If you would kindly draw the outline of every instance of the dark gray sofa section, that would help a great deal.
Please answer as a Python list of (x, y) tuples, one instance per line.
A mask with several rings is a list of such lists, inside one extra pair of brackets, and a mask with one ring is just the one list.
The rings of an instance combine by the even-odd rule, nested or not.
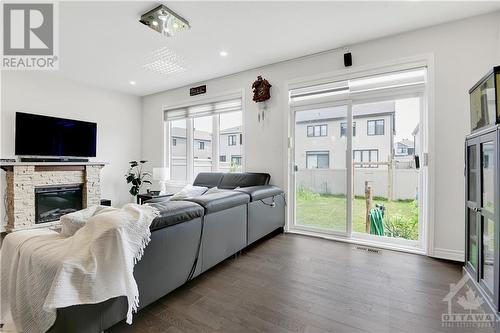
[(235, 189), (235, 191), (247, 194), (250, 198), (250, 202), (247, 207), (247, 245), (249, 245), (277, 229), (284, 227), (285, 215), (285, 208), (286, 204), (283, 191), (279, 187), (268, 185), (261, 185), (257, 186), (254, 186)]
[[(283, 193), (279, 188), (269, 185), (270, 175), (263, 173), (200, 173), (193, 183), (194, 185), (227, 189), (224, 191), (187, 199), (182, 201), (156, 200), (150, 204), (159, 209), (160, 215), (151, 224), (151, 240), (142, 258), (134, 268), (134, 275), (139, 288), (140, 298), (140, 308), (147, 306), (185, 283), (190, 276), (195, 277), (259, 239), (279, 228), (283, 228), (285, 221), (285, 202)], [(98, 304), (73, 306), (57, 310), (57, 320), (49, 332), (100, 332), (125, 319), (127, 308), (126, 297), (117, 297)]]

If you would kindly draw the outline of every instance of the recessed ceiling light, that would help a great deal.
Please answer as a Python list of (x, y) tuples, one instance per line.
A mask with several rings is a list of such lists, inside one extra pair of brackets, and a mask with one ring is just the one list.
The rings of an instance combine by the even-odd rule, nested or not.
[(136, 85), (136, 82), (132, 80), (128, 82), (130, 83), (128, 84), (132, 85)]
[(220, 51), (220, 56), (224, 57), (228, 56), (228, 52), (226, 51)]

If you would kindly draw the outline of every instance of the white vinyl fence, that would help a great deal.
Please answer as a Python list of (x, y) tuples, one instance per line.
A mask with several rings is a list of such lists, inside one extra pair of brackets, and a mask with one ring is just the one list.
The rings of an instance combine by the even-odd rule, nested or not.
[[(346, 169), (304, 169), (296, 172), (296, 186), (321, 194), (346, 195)], [(374, 196), (388, 198), (391, 184), (389, 180), (391, 176), (387, 168), (354, 168), (354, 196), (365, 196), (365, 181), (370, 181), (372, 186)], [(418, 186), (418, 170), (412, 169), (393, 169), (392, 172), (392, 200), (401, 200), (416, 199)]]

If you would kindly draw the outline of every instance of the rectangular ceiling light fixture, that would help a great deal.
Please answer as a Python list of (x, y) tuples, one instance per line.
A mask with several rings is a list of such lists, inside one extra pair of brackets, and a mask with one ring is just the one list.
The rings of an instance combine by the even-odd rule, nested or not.
[(173, 35), (181, 31), (188, 30), (190, 27), (189, 22), (164, 5), (163, 4), (149, 11), (141, 16), (140, 22), (154, 30), (168, 37)]

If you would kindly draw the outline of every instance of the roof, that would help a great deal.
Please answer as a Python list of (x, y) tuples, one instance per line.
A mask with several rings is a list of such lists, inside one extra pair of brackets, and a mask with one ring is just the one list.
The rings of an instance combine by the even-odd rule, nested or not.
[[(347, 117), (347, 106), (341, 106), (322, 108), (315, 109), (308, 111), (297, 112), (296, 117), (296, 123), (314, 122), (330, 120), (343, 119)], [(353, 105), (353, 118), (362, 118), (385, 115), (390, 115), (395, 113), (395, 101), (383, 101), (385, 102), (370, 103)]]
[[(211, 141), (212, 137), (211, 133), (210, 133), (206, 131), (195, 130), (194, 133), (194, 138), (199, 140), (210, 141)], [(172, 137), (181, 138), (186, 138), (187, 134), (187, 130), (183, 128), (178, 127), (175, 127), (171, 128), (171, 135)]]
[(236, 126), (234, 127), (229, 128), (225, 129), (221, 129), (220, 131), (220, 134), (239, 133), (242, 133), (242, 126)]
[(397, 142), (397, 144), (406, 146), (406, 147), (410, 148), (414, 148), (414, 142), (410, 140), (406, 139), (404, 139), (402, 140)]

